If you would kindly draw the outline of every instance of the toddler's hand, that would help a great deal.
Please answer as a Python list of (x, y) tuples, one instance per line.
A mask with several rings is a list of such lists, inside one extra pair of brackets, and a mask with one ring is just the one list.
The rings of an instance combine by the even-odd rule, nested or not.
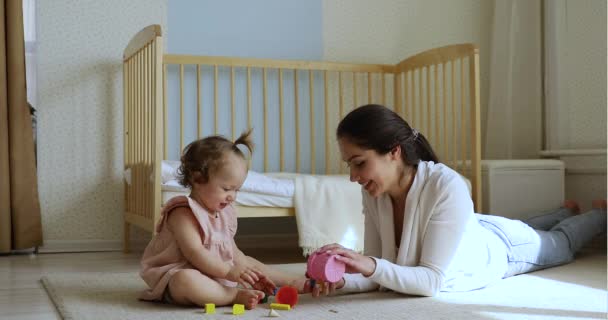
[(268, 296), (273, 295), (274, 291), (276, 288), (276, 286), (273, 281), (268, 278), (264, 275), (261, 275), (260, 279), (252, 286), (254, 289), (259, 290), (263, 292)]
[(238, 283), (245, 288), (247, 288), (250, 286), (254, 286), (263, 276), (261, 272), (249, 265), (239, 264), (241, 265), (234, 265), (227, 274), (226, 279)]

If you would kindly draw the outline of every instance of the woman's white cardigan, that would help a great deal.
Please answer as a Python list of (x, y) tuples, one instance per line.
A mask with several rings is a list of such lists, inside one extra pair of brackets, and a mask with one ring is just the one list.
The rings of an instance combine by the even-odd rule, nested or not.
[[(365, 224), (364, 255), (375, 257), (376, 263), (375, 273), (366, 278), (360, 274), (345, 274), (345, 286), (337, 292), (358, 292), (375, 290), (381, 287), (412, 295), (433, 296), (446, 286), (446, 280), (455, 280), (450, 286), (455, 290), (466, 290), (485, 286), (489, 282), (502, 276), (505, 270), (497, 270), (496, 265), (503, 266), (505, 261), (490, 261), (491, 250), (500, 250), (500, 243), (494, 241), (497, 237), (479, 225), (475, 216), (472, 202), (466, 184), (460, 175), (445, 165), (421, 161), (418, 166), (413, 183), (406, 197), (403, 230), (399, 247), (395, 245), (393, 214), (391, 199), (386, 193), (375, 199), (363, 190), (363, 212), (365, 216)], [(462, 254), (460, 263), (453, 264), (457, 251)], [(469, 277), (463, 286), (458, 280), (459, 275)], [(492, 274), (488, 275), (483, 269), (493, 267)], [(504, 251), (497, 254), (505, 256)]]

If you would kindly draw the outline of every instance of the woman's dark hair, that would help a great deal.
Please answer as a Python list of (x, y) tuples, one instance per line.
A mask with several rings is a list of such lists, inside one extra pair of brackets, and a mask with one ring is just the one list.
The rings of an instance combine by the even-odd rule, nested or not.
[(351, 142), (362, 148), (375, 150), (379, 154), (383, 155), (389, 152), (398, 145), (400, 145), (403, 162), (407, 165), (416, 166), (420, 160), (427, 161), (440, 162), (432, 148), (424, 136), (410, 127), (407, 122), (396, 113), (389, 109), (383, 106), (374, 104), (368, 104), (355, 109), (345, 116), (340, 122), (337, 129), (337, 139), (346, 138)]
[(181, 164), (178, 170), (178, 182), (185, 187), (193, 187), (193, 182), (202, 183), (207, 183), (210, 176), (218, 170), (222, 168), (224, 159), (223, 156), (228, 152), (233, 152), (237, 155), (245, 159), (245, 154), (236, 146), (243, 145), (252, 153), (253, 151), (253, 143), (251, 139), (251, 129), (242, 133), (237, 140), (233, 142), (220, 135), (216, 135), (197, 140), (191, 143), (184, 148), (181, 158)]

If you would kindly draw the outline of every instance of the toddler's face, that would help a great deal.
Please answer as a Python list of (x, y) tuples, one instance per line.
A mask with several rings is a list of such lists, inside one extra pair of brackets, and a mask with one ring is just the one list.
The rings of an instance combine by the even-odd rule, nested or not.
[(236, 199), (237, 193), (244, 182), (247, 174), (247, 169), (245, 160), (232, 153), (228, 153), (224, 158), (222, 167), (216, 172), (210, 172), (209, 181), (203, 184), (195, 183), (192, 190), (207, 209), (211, 211), (210, 213), (217, 212), (222, 210)]

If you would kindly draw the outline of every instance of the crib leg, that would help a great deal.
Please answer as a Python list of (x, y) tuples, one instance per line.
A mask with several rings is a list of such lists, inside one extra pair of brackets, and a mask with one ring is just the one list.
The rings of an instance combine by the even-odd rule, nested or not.
[(129, 245), (130, 243), (130, 227), (129, 223), (125, 221), (124, 224), (124, 235), (123, 252), (125, 253), (129, 253), (130, 251)]

